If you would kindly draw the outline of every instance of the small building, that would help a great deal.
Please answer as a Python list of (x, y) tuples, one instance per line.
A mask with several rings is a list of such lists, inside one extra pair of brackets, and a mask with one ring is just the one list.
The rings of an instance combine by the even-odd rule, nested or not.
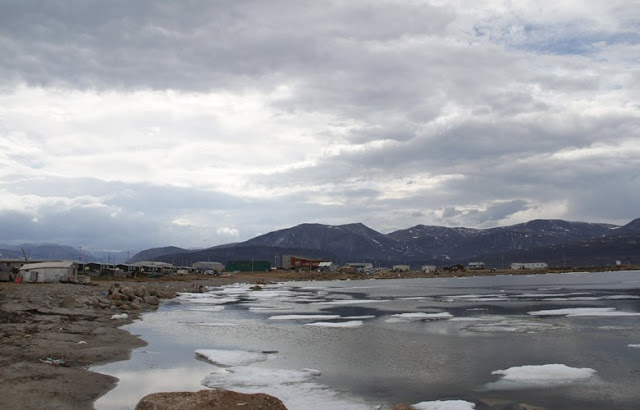
[(434, 265), (422, 265), (421, 270), (425, 273), (432, 273), (436, 271), (437, 269), (438, 268)]
[(317, 270), (321, 262), (329, 262), (325, 259), (311, 258), (302, 256), (288, 255), (283, 255), (282, 260), (282, 267), (286, 270), (293, 269), (297, 271), (306, 270)]
[(200, 261), (202, 262), (194, 262), (192, 265), (195, 270), (202, 273), (209, 273), (218, 274), (223, 272), (225, 267), (222, 263), (218, 262)]
[(337, 271), (337, 267), (335, 263), (328, 261), (324, 261), (326, 262), (320, 262), (318, 265), (318, 271), (321, 272), (333, 272)]
[(509, 267), (513, 270), (524, 269), (545, 269), (548, 267), (547, 263), (543, 262), (535, 262), (531, 263), (511, 263)]
[(78, 278), (78, 270), (76, 264), (71, 261), (51, 261), (49, 262), (45, 262), (26, 264), (21, 267), (16, 281), (23, 282), (77, 282)]
[(373, 264), (371, 263), (367, 263), (361, 262), (363, 263), (347, 263), (345, 264), (346, 266), (354, 268), (356, 272), (363, 273), (369, 273), (373, 272)]
[(408, 272), (411, 270), (409, 265), (393, 265), (391, 269), (395, 272)]
[(237, 261), (228, 261), (225, 267), (225, 272), (267, 272), (271, 271), (271, 264), (269, 261), (259, 260), (239, 260)]
[(469, 262), (467, 268), (467, 269), (472, 270), (481, 270), (485, 269), (485, 265), (484, 262)]

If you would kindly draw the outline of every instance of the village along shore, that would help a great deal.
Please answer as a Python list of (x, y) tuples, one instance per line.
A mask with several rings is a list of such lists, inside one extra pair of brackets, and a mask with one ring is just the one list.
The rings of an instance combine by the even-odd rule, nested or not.
[[(375, 279), (547, 273), (547, 271), (504, 271), (422, 272), (387, 272), (373, 275), (334, 273), (279, 271), (255, 273), (239, 273), (217, 277), (201, 275), (171, 276), (155, 279), (94, 280), (89, 284), (57, 283), (0, 283), (0, 391), (0, 409), (46, 408), (51, 409), (93, 409), (95, 400), (115, 387), (118, 380), (111, 376), (96, 373), (86, 370), (91, 366), (128, 359), (133, 349), (147, 345), (143, 340), (119, 328), (140, 317), (141, 313), (155, 310), (162, 301), (175, 297), (178, 292), (198, 292), (210, 287), (239, 283), (256, 284), (255, 290), (260, 290), (260, 284), (300, 280), (342, 280)], [(217, 404), (205, 408), (227, 408), (240, 402), (248, 403), (245, 408), (282, 409), (282, 403), (265, 394), (254, 397), (223, 392), (215, 396), (195, 397), (189, 393), (176, 393), (171, 400), (165, 394), (140, 404), (139, 408), (157, 408), (158, 403), (183, 403), (178, 408), (189, 408), (185, 403), (199, 403), (194, 408), (203, 408), (202, 400)]]

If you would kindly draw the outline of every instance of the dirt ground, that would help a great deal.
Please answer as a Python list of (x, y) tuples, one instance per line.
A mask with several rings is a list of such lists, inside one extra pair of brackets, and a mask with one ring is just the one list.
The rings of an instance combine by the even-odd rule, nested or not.
[[(400, 274), (392, 273), (377, 276), (352, 274), (307, 272), (274, 271), (266, 273), (239, 273), (222, 277), (200, 276), (170, 277), (152, 280), (94, 281), (90, 284), (77, 284), (61, 283), (47, 284), (0, 282), (0, 409), (92, 409), (96, 399), (115, 387), (117, 378), (88, 371), (90, 366), (128, 359), (132, 350), (145, 345), (145, 341), (118, 328), (139, 317), (141, 312), (156, 309), (161, 300), (175, 297), (176, 292), (193, 292), (208, 286), (217, 286), (235, 283), (266, 283), (297, 280), (341, 280), (428, 277), (437, 275), (417, 272)], [(461, 272), (456, 275), (496, 274), (501, 272)], [(436, 276), (453, 276), (457, 274), (449, 273)]]

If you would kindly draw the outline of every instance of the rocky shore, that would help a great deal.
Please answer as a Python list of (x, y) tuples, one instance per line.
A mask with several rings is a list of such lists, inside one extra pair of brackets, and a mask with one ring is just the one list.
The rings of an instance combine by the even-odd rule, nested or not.
[(0, 409), (92, 409), (94, 401), (115, 386), (117, 378), (88, 371), (89, 366), (128, 359), (133, 349), (145, 345), (145, 341), (118, 328), (138, 317), (141, 312), (156, 309), (162, 299), (171, 298), (179, 291), (191, 291), (207, 282), (198, 280), (185, 282), (155, 282), (119, 284), (112, 282), (100, 282), (90, 285), (60, 283), (44, 284), (28, 284), (0, 283), (0, 401)]

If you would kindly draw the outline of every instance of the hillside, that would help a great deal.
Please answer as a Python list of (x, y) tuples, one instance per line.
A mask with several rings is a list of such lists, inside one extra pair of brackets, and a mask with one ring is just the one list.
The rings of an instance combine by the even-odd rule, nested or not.
[[(640, 262), (640, 250), (633, 247), (633, 235), (640, 235), (640, 218), (620, 227), (609, 224), (574, 222), (559, 220), (536, 220), (516, 225), (486, 229), (478, 229), (419, 225), (387, 234), (380, 233), (360, 223), (341, 225), (303, 224), (265, 234), (241, 243), (229, 244), (197, 251), (180, 252), (178, 248), (166, 248), (172, 251), (153, 259), (178, 264), (189, 264), (196, 261), (207, 260), (223, 262), (241, 259), (267, 260), (279, 266), (283, 255), (288, 254), (329, 259), (340, 264), (348, 262), (365, 261), (381, 266), (390, 266), (394, 264), (410, 264), (417, 268), (422, 264), (443, 265), (482, 259), (488, 264), (499, 266), (517, 261), (543, 261), (555, 265), (569, 264), (576, 265), (604, 263), (608, 260), (620, 259), (631, 262)], [(159, 248), (152, 251), (159, 254), (164, 248)], [(144, 253), (146, 260), (152, 253)], [(140, 261), (140, 254), (134, 258)]]

